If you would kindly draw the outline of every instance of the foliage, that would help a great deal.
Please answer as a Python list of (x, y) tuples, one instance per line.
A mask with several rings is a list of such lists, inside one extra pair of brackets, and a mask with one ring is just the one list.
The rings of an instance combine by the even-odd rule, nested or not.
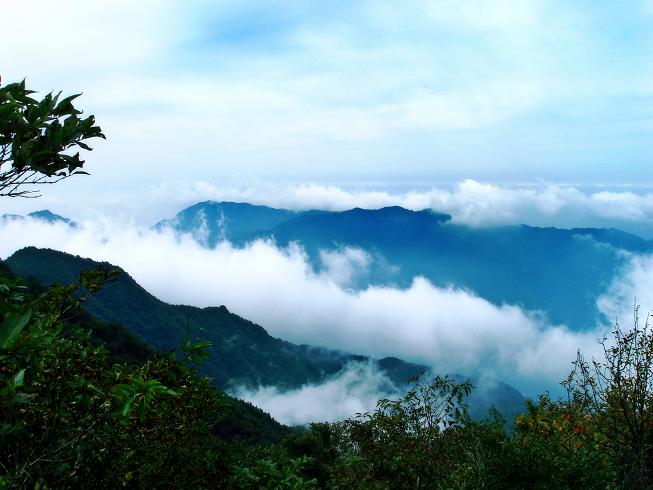
[(283, 489), (296, 490), (304, 489), (306, 490), (317, 489), (316, 480), (304, 478), (301, 474), (303, 468), (312, 460), (305, 456), (300, 458), (283, 460), (263, 459), (256, 461), (252, 466), (246, 467), (236, 466), (232, 484), (235, 488), (277, 490)]
[[(616, 325), (613, 344), (605, 348), (606, 360), (593, 362), (594, 370), (579, 360), (566, 383), (570, 394), (568, 400), (553, 400), (547, 395), (540, 396), (537, 402), (529, 402), (527, 412), (516, 417), (513, 431), (507, 432), (505, 422), (496, 411), (487, 419), (475, 422), (467, 416), (463, 397), (472, 388), (467, 384), (457, 384), (445, 377), (418, 384), (404, 397), (398, 400), (381, 400), (374, 411), (337, 424), (313, 424), (307, 432), (290, 436), (283, 443), (285, 457), (309, 456), (311, 460), (304, 470), (306, 475), (316, 479), (322, 488), (443, 488), (474, 489), (478, 488), (593, 489), (653, 488), (653, 482), (642, 466), (649, 462), (647, 451), (638, 458), (635, 447), (649, 448), (645, 442), (637, 447), (636, 441), (649, 441), (653, 434), (653, 426), (648, 423), (648, 410), (640, 410), (640, 426), (629, 420), (635, 414), (636, 407), (626, 408), (628, 403), (646, 407), (653, 394), (646, 386), (651, 370), (649, 349), (652, 344), (648, 324), (641, 326), (636, 317), (633, 330), (624, 333)], [(637, 440), (630, 430), (638, 425), (642, 431)]]
[(35, 92), (27, 89), (24, 81), (0, 86), (0, 196), (21, 197), (37, 197), (39, 191), (31, 188), (43, 184), (51, 184), (76, 174), (86, 174), (82, 169), (84, 162), (80, 157), (79, 152), (73, 153), (76, 148), (92, 150), (86, 141), (93, 138), (105, 138), (92, 115), (81, 119), (82, 112), (74, 107), (73, 102), (80, 94), (61, 98), (61, 93), (56, 95), (48, 94), (40, 100), (31, 97)]
[[(197, 488), (227, 485), (238, 454), (237, 446), (214, 434), (216, 428), (225, 424), (223, 414), (240, 410), (239, 405), (214, 388), (209, 378), (198, 376), (192, 367), (173, 355), (153, 357), (137, 364), (110, 364), (107, 349), (91, 344), (89, 334), (69, 324), (66, 317), (78, 311), (80, 300), (74, 294), (80, 285), (56, 286), (32, 298), (29, 290), (15, 279), (3, 277), (0, 281), (0, 335), (3, 339), (0, 353), (0, 475), (7, 486), (20, 487), (39, 485), (60, 488), (141, 486)], [(190, 343), (184, 347), (195, 356), (200, 355), (206, 344)], [(85, 280), (104, 277), (99, 273), (86, 275)]]
[(616, 475), (610, 471), (606, 455), (596, 443), (602, 436), (588, 424), (586, 419), (576, 406), (560, 401), (554, 401), (545, 395), (541, 395), (537, 403), (529, 403), (527, 413), (516, 418), (514, 443), (518, 459), (527, 471), (522, 470), (522, 479), (529, 482), (533, 488), (613, 488), (616, 484)]
[(626, 486), (635, 487), (653, 482), (653, 334), (647, 317), (643, 325), (639, 322), (639, 307), (634, 307), (633, 329), (624, 332), (616, 322), (611, 340), (605, 337), (600, 341), (603, 351), (603, 358), (589, 361), (579, 352), (572, 371), (565, 383), (569, 393), (569, 405), (575, 407), (586, 421), (585, 425), (594, 429), (598, 435), (594, 441), (610, 459), (614, 470)]
[(320, 441), (336, 445), (339, 456), (333, 459), (338, 463), (332, 477), (337, 488), (428, 488), (451, 470), (449, 455), (456, 444), (457, 430), (466, 418), (464, 399), (471, 391), (470, 383), (456, 383), (450, 378), (437, 376), (428, 383), (418, 383), (400, 400), (379, 400), (375, 412), (362, 414), (340, 424), (335, 424), (331, 433), (325, 438), (324, 427), (314, 426), (312, 431), (321, 430)]

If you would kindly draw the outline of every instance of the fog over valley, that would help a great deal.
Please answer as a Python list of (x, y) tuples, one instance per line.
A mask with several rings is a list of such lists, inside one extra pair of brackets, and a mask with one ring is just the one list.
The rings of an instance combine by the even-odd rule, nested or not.
[[(379, 358), (391, 356), (425, 365), (437, 371), (482, 376), (509, 383), (530, 397), (544, 390), (560, 392), (558, 383), (565, 377), (578, 348), (587, 353), (597, 352), (596, 340), (608, 332), (615, 317), (627, 322), (632, 315), (631, 306), (635, 298), (644, 309), (653, 304), (650, 294), (653, 260), (649, 252), (634, 253), (597, 241), (599, 249), (606, 247), (624, 259), (592, 300), (601, 316), (591, 327), (552, 323), (544, 310), (485, 299), (473, 290), (455, 284), (439, 285), (417, 274), (404, 286), (391, 282), (369, 282), (371, 268), (395, 271), (404, 265), (381, 261), (374, 250), (344, 244), (319, 250), (313, 259), (301, 242), (292, 241), (282, 247), (270, 237), (235, 243), (223, 239), (208, 247), (206, 240), (209, 226), (227, 226), (223, 214), (221, 222), (204, 222), (198, 229), (181, 233), (167, 226), (145, 227), (104, 217), (70, 224), (51, 218), (2, 218), (0, 225), (3, 238), (0, 255), (4, 260), (26, 245), (49, 248), (119, 265), (149, 292), (165, 302), (203, 307), (224, 305), (236, 313), (263, 326), (272, 335), (295, 343), (321, 346)], [(311, 384), (285, 397), (275, 387), (237, 388), (235, 392), (290, 422), (317, 420), (331, 410), (328, 420), (372, 408), (378, 394), (394, 393), (390, 385), (381, 383), (383, 375), (367, 368), (354, 368), (320, 385)], [(301, 400), (323, 400), (324, 396), (333, 402), (314, 403), (291, 414), (279, 406), (303, 406)], [(495, 281), (490, 275), (484, 281)]]

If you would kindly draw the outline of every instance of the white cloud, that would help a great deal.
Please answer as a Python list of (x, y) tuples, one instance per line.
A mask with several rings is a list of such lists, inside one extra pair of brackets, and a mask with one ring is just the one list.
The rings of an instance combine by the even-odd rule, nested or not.
[(487, 226), (511, 224), (526, 224), (534, 226), (581, 227), (612, 227), (635, 233), (649, 239), (653, 238), (653, 192), (650, 187), (609, 190), (598, 188), (581, 189), (573, 186), (555, 184), (517, 185), (497, 185), (466, 179), (451, 187), (435, 187), (404, 192), (363, 188), (349, 189), (338, 186), (312, 183), (287, 185), (258, 183), (251, 186), (216, 186), (207, 182), (164, 184), (154, 190), (152, 195), (167, 196), (175, 189), (177, 200), (186, 203), (205, 199), (238, 201), (297, 210), (317, 209), (330, 210), (345, 210), (357, 207), (372, 209), (395, 205), (414, 210), (430, 209), (450, 214), (454, 223), (475, 226)]
[[(569, 150), (578, 151), (579, 138), (559, 138), (558, 117), (569, 123), (568, 113), (601, 105), (600, 120), (608, 125), (615, 117), (610, 97), (650, 96), (650, 48), (645, 35), (626, 45), (629, 55), (619, 67), (606, 69), (606, 55), (614, 55), (601, 41), (621, 37), (603, 33), (603, 28), (625, 28), (618, 23), (603, 23), (567, 2), (522, 1), (517, 6), (496, 0), (470, 6), (455, 2), (402, 2), (401, 6), (376, 2), (349, 2), (326, 9), (292, 3), (276, 9), (257, 2), (116, 1), (110, 2), (24, 0), (3, 4), (4, 23), (0, 40), (9, 47), (0, 53), (4, 82), (27, 77), (31, 88), (85, 93), (79, 105), (95, 115), (109, 138), (93, 155), (98, 192), (134, 191), (128, 183), (145, 184), (155, 175), (183, 173), (190, 178), (238, 179), (250, 174), (310, 179), (350, 174), (354, 180), (380, 176), (387, 180), (427, 175), (432, 179), (491, 173), (495, 177), (576, 175), (568, 171), (578, 158), (586, 171), (610, 177), (616, 174), (574, 156), (569, 166)], [(590, 141), (582, 144), (600, 162), (611, 151), (620, 155), (618, 163), (611, 157), (606, 166), (629, 178), (645, 174), (642, 164), (648, 127), (643, 123), (621, 131), (608, 141), (584, 121)], [(637, 163), (624, 167), (623, 140), (636, 149)], [(638, 111), (627, 112), (631, 122), (646, 120)], [(545, 146), (545, 157), (539, 157), (538, 146)], [(595, 24), (602, 26), (600, 37), (594, 31)], [(523, 142), (518, 131), (529, 130)]]
[(369, 254), (360, 248), (350, 247), (343, 247), (345, 248), (334, 250), (323, 250), (319, 253), (321, 264), (321, 274), (326, 277), (342, 288), (352, 287), (355, 281), (366, 274), (372, 260)]
[[(180, 10), (172, 0), (148, 0), (136, 2), (118, 0), (109, 4), (76, 0), (62, 0), (55, 2), (44, 0), (27, 0), (22, 2), (4, 2), (3, 10), (4, 23), (0, 38), (7, 45), (12, 45), (12, 49), (5, 49), (0, 57), (3, 63), (3, 82), (27, 76), (33, 83), (45, 84), (44, 90), (54, 83), (53, 89), (62, 88), (73, 90), (92, 89), (96, 83), (107, 77), (114, 78), (116, 73), (135, 70), (147, 63), (164, 55), (172, 40), (168, 35), (174, 31), (176, 39), (184, 36), (184, 31), (175, 19)], [(91, 87), (79, 84), (83, 82), (90, 83)]]
[(108, 201), (89, 194), (90, 203), (81, 209), (73, 190), (66, 187), (72, 180), (62, 183), (64, 196), (57, 198), (46, 196), (38, 200), (15, 200), (6, 203), (5, 212), (23, 214), (45, 208), (74, 219), (92, 219), (106, 215), (132, 217), (142, 224), (151, 225), (161, 219), (171, 217), (184, 207), (203, 200), (247, 202), (254, 204), (297, 210), (317, 209), (338, 211), (360, 207), (370, 209), (397, 205), (414, 210), (430, 209), (450, 214), (454, 223), (473, 226), (486, 226), (520, 224), (535, 226), (617, 228), (653, 240), (653, 190), (652, 186), (607, 188), (602, 186), (580, 188), (572, 185), (550, 184), (499, 185), (470, 179), (460, 181), (452, 186), (419, 187), (404, 191), (382, 185), (349, 187), (314, 183), (286, 184), (247, 180), (239, 185), (217, 185), (204, 181), (182, 181), (162, 183), (115, 196)]
[[(430, 365), (438, 371), (467, 373), (479, 371), (512, 384), (528, 394), (553, 386), (566, 375), (577, 348), (593, 349), (596, 333), (574, 333), (564, 327), (542, 324), (539, 318), (510, 305), (496, 306), (470, 292), (452, 288), (437, 288), (423, 278), (416, 278), (410, 288), (373, 287), (357, 292), (344, 289), (338, 282), (348, 275), (319, 274), (314, 272), (302, 250), (296, 246), (280, 249), (267, 242), (259, 241), (239, 250), (224, 241), (213, 250), (205, 249), (189, 237), (177, 239), (170, 233), (139, 229), (133, 226), (108, 222), (84, 223), (76, 229), (27, 220), (3, 222), (0, 227), (3, 240), (0, 246), (0, 256), (5, 257), (25, 245), (48, 247), (99, 260), (106, 260), (122, 267), (141, 285), (164, 301), (202, 306), (225, 304), (232, 311), (264, 326), (271, 334), (294, 342), (325, 346), (378, 357), (393, 356)], [(346, 269), (352, 262), (340, 261), (337, 268)]]
[(653, 311), (653, 255), (632, 255), (620, 273), (616, 275), (612, 283), (605, 293), (597, 299), (597, 303), (601, 311), (606, 317), (618, 322), (624, 330), (633, 326), (633, 306), (640, 305), (640, 321), (644, 322)]
[(373, 411), (378, 400), (382, 398), (396, 398), (401, 394), (399, 389), (380, 371), (372, 363), (350, 363), (346, 369), (320, 384), (309, 384), (295, 390), (281, 391), (272, 386), (262, 387), (255, 389), (239, 388), (233, 391), (233, 395), (246, 400), (268, 412), (277, 420), (288, 425), (303, 425), (308, 423), (325, 421), (334, 422), (351, 417), (358, 413)]

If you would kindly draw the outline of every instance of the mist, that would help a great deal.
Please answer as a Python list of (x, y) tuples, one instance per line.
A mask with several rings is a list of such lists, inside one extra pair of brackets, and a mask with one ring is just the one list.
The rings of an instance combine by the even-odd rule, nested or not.
[[(98, 260), (106, 260), (125, 269), (143, 287), (163, 301), (202, 307), (224, 304), (232, 311), (263, 326), (274, 336), (294, 342), (328, 347), (378, 357), (393, 356), (430, 366), (439, 372), (481, 372), (514, 385), (527, 395), (555, 386), (566, 375), (579, 347), (590, 355), (596, 351), (595, 340), (610, 330), (610, 325), (598, 325), (594, 331), (575, 333), (563, 325), (551, 325), (537, 312), (526, 311), (515, 305), (494, 305), (473, 292), (453, 287), (438, 288), (424, 278), (416, 277), (408, 288), (374, 287), (353, 291), (346, 287), (347, 281), (366, 267), (369, 256), (359, 250), (344, 250), (339, 256), (330, 251), (326, 259), (328, 265), (323, 272), (314, 272), (302, 248), (295, 244), (282, 249), (267, 241), (256, 241), (240, 249), (224, 241), (214, 249), (206, 249), (188, 236), (176, 237), (167, 230), (157, 232), (130, 224), (108, 221), (83, 222), (76, 228), (29, 219), (21, 221), (7, 220), (0, 223), (0, 256), (4, 258), (24, 246), (47, 247)], [(632, 261), (633, 270), (625, 273), (630, 282), (636, 281), (638, 264), (649, 267), (650, 259), (638, 258)], [(626, 298), (631, 290), (625, 290), (621, 295)], [(601, 307), (606, 311), (608, 303), (604, 300)]]
[(373, 411), (378, 400), (384, 398), (396, 398), (402, 395), (401, 390), (392, 383), (372, 362), (352, 362), (343, 370), (322, 383), (305, 385), (295, 390), (281, 391), (273, 385), (251, 389), (240, 387), (232, 391), (233, 396), (246, 400), (267, 412), (280, 422), (287, 425), (303, 425), (313, 422), (335, 422), (363, 413)]
[(257, 181), (221, 186), (201, 181), (182, 181), (158, 183), (106, 197), (100, 192), (77, 189), (72, 179), (35, 202), (30, 200), (6, 203), (6, 212), (22, 214), (45, 208), (74, 219), (101, 219), (103, 215), (125, 216), (141, 225), (150, 225), (161, 219), (171, 217), (182, 208), (204, 200), (247, 202), (260, 205), (297, 210), (318, 209), (340, 211), (358, 207), (372, 209), (396, 205), (413, 210), (431, 209), (435, 211), (450, 214), (454, 223), (478, 227), (521, 224), (535, 226), (616, 228), (636, 234), (648, 239), (653, 239), (653, 192), (650, 186), (580, 186), (539, 182), (528, 184), (499, 184), (468, 179), (455, 182), (451, 185), (423, 186), (411, 185), (408, 191), (382, 184), (360, 185), (331, 185), (319, 183), (264, 183)]
[[(413, 210), (431, 209), (437, 212), (450, 214), (454, 223), (477, 227), (522, 224), (534, 226), (619, 228), (649, 239), (653, 239), (653, 193), (649, 187), (636, 188), (632, 186), (611, 188), (600, 186), (582, 188), (578, 186), (541, 183), (517, 185), (504, 185), (467, 179), (448, 186), (417, 187), (405, 192), (385, 186), (362, 186), (351, 188), (313, 183), (301, 184), (260, 184), (249, 187), (222, 187), (203, 182), (175, 184), (175, 192), (185, 203), (206, 200), (247, 202), (274, 207), (297, 210), (318, 209), (340, 211), (356, 207), (375, 209), (387, 206), (399, 206)], [(170, 195), (173, 186), (164, 184), (155, 189), (154, 194)]]

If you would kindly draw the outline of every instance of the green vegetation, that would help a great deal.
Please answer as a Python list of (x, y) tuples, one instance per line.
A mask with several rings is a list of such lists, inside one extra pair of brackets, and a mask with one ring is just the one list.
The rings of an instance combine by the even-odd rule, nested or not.
[(588, 363), (580, 356), (575, 369), (565, 383), (569, 390), (569, 399), (555, 401), (544, 395), (535, 403), (530, 403), (527, 412), (516, 417), (513, 431), (507, 433), (504, 422), (497, 413), (483, 421), (472, 421), (465, 412), (464, 395), (471, 387), (466, 383), (457, 383), (446, 376), (420, 382), (400, 400), (380, 400), (375, 411), (337, 424), (313, 424), (307, 432), (287, 437), (281, 447), (286, 458), (311, 457), (310, 464), (302, 469), (303, 477), (315, 479), (321, 488), (391, 489), (439, 488), (443, 489), (512, 488), (555, 489), (634, 489), (653, 488), (652, 458), (653, 440), (651, 376), (653, 372), (653, 334), (647, 325), (641, 327), (636, 318), (634, 328), (625, 333), (616, 325), (612, 344), (606, 344), (604, 359)]
[(0, 86), (0, 196), (19, 197), (36, 197), (38, 190), (32, 187), (47, 184), (51, 184), (76, 174), (86, 174), (81, 169), (84, 163), (79, 153), (72, 153), (76, 149), (92, 150), (86, 141), (93, 138), (104, 138), (101, 128), (95, 125), (94, 116), (79, 118), (82, 112), (74, 107), (73, 102), (79, 95), (73, 95), (61, 99), (59, 94), (54, 96), (50, 93), (39, 101), (30, 96), (36, 92), (27, 89), (24, 81)]
[[(230, 466), (241, 460), (242, 448), (278, 440), (288, 431), (258, 410), (228, 397), (211, 385), (210, 379), (196, 375), (195, 363), (202, 360), (205, 344), (188, 342), (182, 345), (182, 360), (173, 353), (163, 356), (154, 354), (140, 362), (110, 363), (111, 353), (103, 346), (94, 345), (90, 334), (78, 326), (79, 300), (73, 294), (80, 285), (56, 286), (41, 294), (21, 284), (16, 279), (4, 276), (0, 283), (0, 445), (3, 449), (0, 457), (1, 481), (10, 487), (32, 487), (44, 484), (56, 488), (98, 487), (98, 483), (113, 488), (132, 482), (138, 487), (147, 482), (152, 486), (166, 488), (172, 486), (191, 488), (224, 484), (230, 476)], [(97, 289), (103, 277), (101, 273), (84, 275), (80, 281), (89, 290)], [(128, 336), (113, 344), (123, 347)]]
[(43, 290), (36, 285), (24, 286), (0, 263), (0, 448), (0, 485), (9, 488), (333, 488), (651, 488), (652, 408), (653, 336), (647, 324), (627, 332), (615, 327), (613, 346), (606, 343), (605, 360), (588, 363), (580, 356), (567, 382), (570, 398), (556, 401), (544, 396), (516, 418), (511, 433), (498, 413), (480, 422), (469, 418), (465, 400), (472, 387), (447, 376), (418, 380), (401, 400), (379, 400), (376, 410), (336, 424), (320, 423), (301, 430), (283, 428), (259, 410), (226, 396), (204, 376), (197, 375), (197, 365), (205, 360), (207, 343), (185, 339), (178, 352), (163, 353), (138, 346), (136, 355), (126, 355), (131, 338), (116, 325), (102, 333), (115, 351), (105, 348), (92, 329), (102, 325), (80, 311), (79, 291), (95, 291), (112, 276), (107, 269), (83, 274), (77, 284)]

